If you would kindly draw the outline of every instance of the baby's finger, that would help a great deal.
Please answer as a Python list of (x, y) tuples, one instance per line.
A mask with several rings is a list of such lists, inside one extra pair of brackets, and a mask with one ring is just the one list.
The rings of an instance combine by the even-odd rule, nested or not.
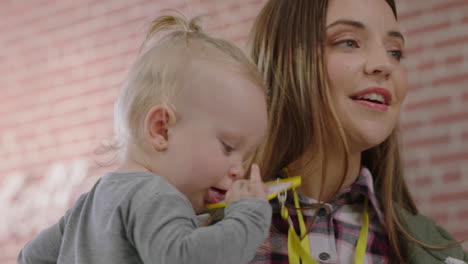
[(260, 174), (260, 170), (257, 164), (253, 164), (251, 167), (250, 179), (250, 183), (256, 185), (260, 183), (263, 183)]
[(231, 192), (237, 192), (243, 188), (244, 188), (245, 184), (245, 180), (237, 180), (235, 181), (234, 181), (230, 189)]
[(260, 175), (260, 170), (257, 164), (253, 164), (251, 168), (250, 182), (251, 190), (253, 193), (255, 197), (262, 199), (267, 199), (267, 193), (268, 191), (266, 186), (263, 182)]

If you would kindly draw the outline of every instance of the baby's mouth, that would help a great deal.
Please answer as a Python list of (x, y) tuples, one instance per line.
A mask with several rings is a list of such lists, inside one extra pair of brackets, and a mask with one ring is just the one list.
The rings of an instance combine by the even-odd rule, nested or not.
[(208, 191), (208, 202), (211, 203), (217, 203), (222, 202), (225, 198), (226, 192), (228, 191), (214, 187), (210, 187)]

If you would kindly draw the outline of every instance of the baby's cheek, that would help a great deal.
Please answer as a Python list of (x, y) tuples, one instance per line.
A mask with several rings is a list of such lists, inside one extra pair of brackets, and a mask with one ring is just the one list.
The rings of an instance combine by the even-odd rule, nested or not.
[(192, 160), (192, 171), (197, 173), (206, 174), (212, 174), (216, 171), (218, 170), (221, 165), (222, 161), (218, 155), (213, 154), (213, 150), (211, 152), (209, 148), (207, 148), (203, 150), (200, 150), (196, 156), (195, 154)]

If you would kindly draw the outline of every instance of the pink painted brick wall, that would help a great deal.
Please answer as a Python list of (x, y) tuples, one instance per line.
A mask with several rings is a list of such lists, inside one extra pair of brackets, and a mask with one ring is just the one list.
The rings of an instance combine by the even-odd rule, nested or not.
[[(423, 213), (432, 217), (441, 225), (446, 228), (459, 240), (468, 238), (468, 219), (466, 215), (468, 207), (468, 0), (449, 0), (445, 1), (435, 0), (396, 0), (399, 5), (401, 27), (407, 39), (408, 57), (406, 61), (409, 72), (410, 88), (402, 117), (403, 137), (408, 181), (420, 208)], [(467, 242), (463, 247), (468, 248)]]
[[(265, 0), (75, 0), (37, 0), (21, 1), (5, 0), (0, 2), (0, 114), (0, 207), (3, 211), (0, 221), (0, 263), (13, 264), (19, 249), (40, 230), (56, 221), (79, 195), (90, 187), (106, 168), (102, 168), (95, 162), (104, 160), (93, 153), (100, 142), (112, 134), (112, 107), (119, 88), (138, 51), (147, 23), (163, 9), (176, 9), (189, 16), (207, 13), (204, 26), (207, 31), (244, 45), (250, 26)], [(405, 62), (408, 66), (411, 86), (403, 116), (404, 143), (408, 180), (422, 212), (431, 216), (459, 239), (468, 238), (468, 106), (468, 0), (398, 0), (401, 25), (408, 41), (408, 57)]]

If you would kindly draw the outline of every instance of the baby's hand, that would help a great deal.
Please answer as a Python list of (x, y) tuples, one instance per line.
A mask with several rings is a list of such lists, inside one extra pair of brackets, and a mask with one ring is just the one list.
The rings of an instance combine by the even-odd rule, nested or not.
[(252, 164), (251, 170), (250, 179), (243, 179), (235, 181), (226, 195), (226, 201), (228, 204), (236, 200), (249, 197), (258, 198), (267, 201), (268, 197), (266, 185), (262, 182), (258, 165)]

